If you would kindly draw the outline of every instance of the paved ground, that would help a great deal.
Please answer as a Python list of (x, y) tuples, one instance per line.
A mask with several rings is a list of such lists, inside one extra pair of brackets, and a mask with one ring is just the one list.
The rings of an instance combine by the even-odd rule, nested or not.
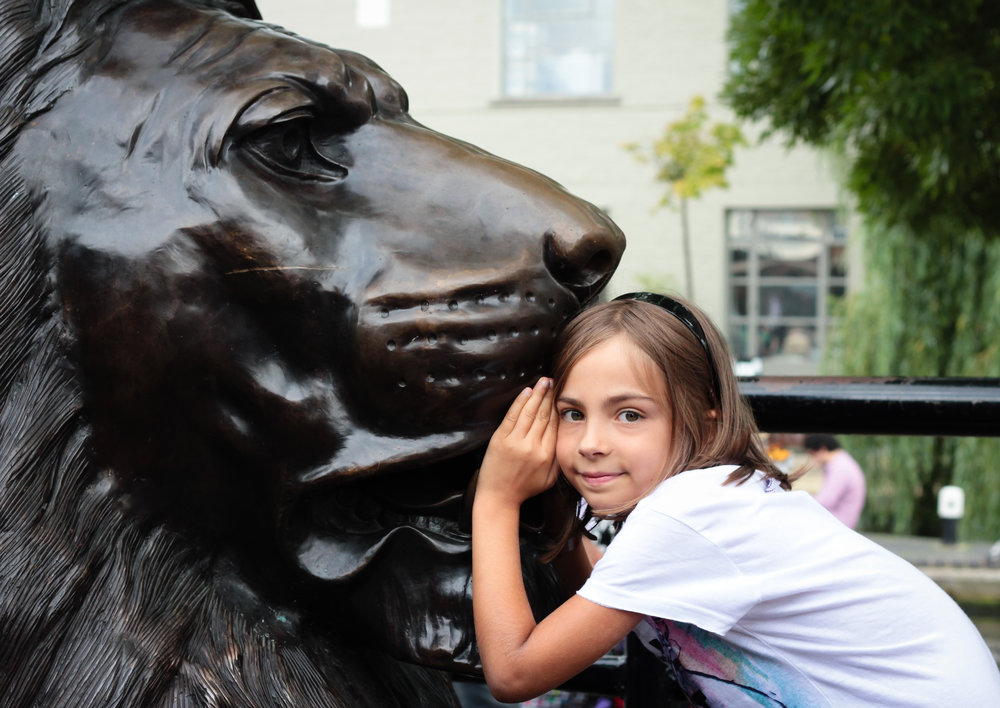
[(990, 551), (992, 544), (988, 542), (961, 542), (953, 544), (947, 544), (936, 538), (869, 533), (865, 535), (902, 557), (921, 567), (977, 567), (984, 568), (993, 567), (1000, 570), (1000, 564), (990, 562)]
[(933, 579), (962, 604), (991, 604), (1000, 605), (1000, 562), (990, 557), (991, 543), (980, 542), (945, 544), (938, 539), (884, 534), (865, 534), (871, 539), (914, 564)]

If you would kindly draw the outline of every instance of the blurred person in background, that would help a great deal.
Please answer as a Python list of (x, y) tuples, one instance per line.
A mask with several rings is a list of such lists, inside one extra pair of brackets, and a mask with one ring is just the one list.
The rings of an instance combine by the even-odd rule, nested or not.
[(841, 447), (836, 437), (826, 434), (810, 434), (805, 437), (804, 446), (812, 458), (821, 466), (823, 473), (823, 483), (814, 498), (846, 525), (852, 529), (856, 528), (865, 502), (866, 484), (864, 473), (854, 458)]

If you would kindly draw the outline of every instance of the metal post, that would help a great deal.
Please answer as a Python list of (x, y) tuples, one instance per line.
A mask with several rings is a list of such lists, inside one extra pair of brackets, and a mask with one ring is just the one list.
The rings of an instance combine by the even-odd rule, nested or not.
[(964, 513), (964, 490), (960, 487), (952, 485), (946, 485), (939, 490), (937, 510), (941, 523), (941, 539), (944, 544), (956, 544), (958, 539), (958, 524)]

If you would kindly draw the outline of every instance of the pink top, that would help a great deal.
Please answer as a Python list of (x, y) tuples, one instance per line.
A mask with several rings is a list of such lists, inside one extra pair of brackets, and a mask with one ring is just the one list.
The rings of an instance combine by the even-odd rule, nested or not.
[(856, 527), (865, 502), (866, 488), (865, 477), (858, 463), (843, 448), (833, 451), (828, 462), (823, 466), (824, 480), (822, 487), (814, 498), (851, 529)]

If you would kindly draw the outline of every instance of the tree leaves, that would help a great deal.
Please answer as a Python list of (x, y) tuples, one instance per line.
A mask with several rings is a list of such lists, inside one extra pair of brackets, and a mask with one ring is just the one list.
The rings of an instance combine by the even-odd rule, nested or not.
[(990, 238), (1000, 234), (1000, 29), (1000, 4), (987, 0), (964, 0), (942, 3), (931, 0), (844, 0), (837, 2), (812, 2), (808, 0), (748, 0), (734, 19), (729, 33), (731, 66), (723, 95), (740, 117), (764, 121), (771, 131), (783, 131), (791, 145), (799, 141), (834, 148), (854, 156), (847, 181), (864, 213), (893, 225), (905, 224), (919, 234), (944, 215), (961, 230), (980, 227)]
[(699, 198), (704, 191), (714, 188), (727, 188), (726, 171), (733, 164), (735, 148), (747, 143), (737, 124), (717, 123), (707, 126), (708, 115), (703, 96), (696, 96), (691, 99), (688, 110), (684, 116), (666, 126), (662, 134), (646, 147), (635, 142), (625, 145), (625, 149), (642, 162), (652, 163), (656, 169), (656, 179), (667, 186), (659, 203), (660, 207), (680, 204), (686, 287), (685, 292), (688, 298), (693, 298), (693, 278), (691, 270), (690, 238), (687, 215), (687, 200)]
[(725, 173), (733, 163), (735, 147), (748, 144), (737, 124), (717, 123), (707, 125), (708, 115), (703, 96), (696, 96), (691, 99), (688, 110), (683, 117), (667, 125), (661, 135), (645, 147), (635, 142), (626, 145), (626, 149), (643, 162), (652, 162), (656, 169), (656, 179), (668, 185), (660, 206), (674, 205), (676, 199), (695, 199), (710, 188), (728, 188)]

